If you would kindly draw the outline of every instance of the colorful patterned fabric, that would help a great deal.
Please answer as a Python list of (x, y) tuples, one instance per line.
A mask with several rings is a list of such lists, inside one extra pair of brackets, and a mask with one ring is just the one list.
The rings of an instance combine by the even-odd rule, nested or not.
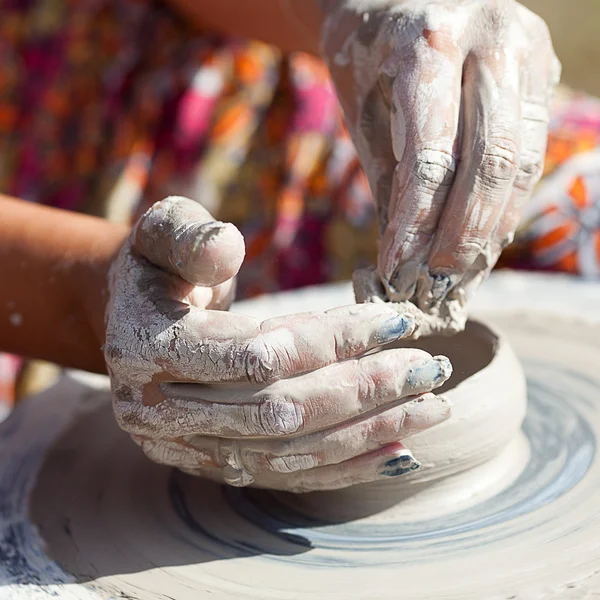
[(500, 262), (500, 266), (525, 269), (559, 271), (594, 278), (600, 277), (600, 99), (564, 88), (560, 88), (553, 107), (544, 176), (533, 197), (524, 210), (520, 227), (513, 245), (505, 250)]
[[(247, 257), (239, 279), (240, 297), (349, 278), (353, 270), (376, 259), (376, 212), (363, 174), (343, 123), (325, 66), (316, 59), (300, 54), (285, 58), (266, 44), (214, 37), (193, 30), (161, 3), (143, 0), (7, 0), (0, 23), (0, 191), (28, 200), (131, 222), (151, 204), (169, 194), (189, 195), (202, 203), (218, 218), (236, 223), (246, 239)], [(597, 274), (600, 192), (592, 158), (580, 163), (578, 157), (600, 145), (600, 101), (562, 90), (556, 101), (546, 167), (546, 180), (529, 209), (514, 246), (503, 257), (502, 266), (567, 270), (587, 275)], [(7, 395), (6, 375), (0, 365), (0, 394)]]

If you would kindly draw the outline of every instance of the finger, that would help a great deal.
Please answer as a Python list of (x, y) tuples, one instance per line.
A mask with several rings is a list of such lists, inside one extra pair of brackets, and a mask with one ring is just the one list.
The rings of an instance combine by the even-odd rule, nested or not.
[(238, 465), (255, 477), (263, 473), (286, 473), (339, 463), (373, 451), (432, 427), (450, 418), (451, 404), (445, 398), (426, 393), (402, 404), (397, 405), (364, 420), (347, 422), (343, 426), (285, 441), (272, 440), (258, 441), (249, 440), (237, 445), (233, 440), (204, 436), (186, 436), (175, 439), (151, 438), (132, 434), (133, 439), (150, 459), (157, 463), (184, 469), (213, 469), (224, 468), (228, 463), (227, 457), (234, 454)]
[(341, 54), (338, 50), (344, 46), (344, 52), (353, 53), (346, 40), (353, 40), (360, 52), (368, 53), (370, 65), (381, 65), (389, 53), (389, 43), (382, 43), (383, 36), (373, 36), (387, 21), (386, 13), (372, 13), (367, 32), (361, 15), (348, 15), (333, 27), (325, 26), (326, 30), (322, 37), (324, 56), (329, 58), (328, 65), (352, 140), (361, 159), (361, 164), (378, 208), (380, 231), (385, 230), (393, 173), (396, 163), (393, 151), (392, 129), (390, 125), (391, 99), (391, 78), (385, 69), (364, 69), (360, 77), (356, 77), (356, 67), (352, 60), (336, 60)]
[(520, 73), (520, 86), (522, 113), (520, 159), (510, 199), (505, 207), (491, 241), (492, 259), (487, 269), (479, 272), (475, 271), (467, 272), (462, 281), (454, 288), (455, 292), (464, 289), (464, 302), (469, 301), (482, 283), (488, 276), (502, 251), (514, 240), (515, 233), (519, 225), (524, 207), (532, 196), (536, 186), (542, 177), (547, 145), (550, 111), (554, 90), (560, 78), (560, 64), (553, 50), (547, 26), (538, 16), (519, 4), (518, 9), (525, 16), (528, 30), (537, 32), (536, 37), (525, 46)]
[(391, 300), (399, 301), (410, 299), (414, 293), (417, 280), (429, 253), (430, 245), (454, 178), (459, 118), (463, 56), (447, 31), (428, 32), (423, 44), (417, 44), (405, 50), (414, 54), (403, 57), (402, 70), (396, 78), (393, 87), (392, 125), (395, 157), (398, 163), (394, 175), (392, 194), (388, 210), (388, 223), (381, 240), (378, 268)]
[[(232, 278), (221, 284), (211, 287), (185, 286), (179, 294), (179, 298), (183, 298), (185, 302), (195, 307), (210, 310), (228, 310), (230, 307), (235, 297), (236, 287), (236, 279)], [(170, 286), (170, 291), (174, 299), (178, 294), (173, 294), (174, 286)], [(163, 295), (166, 288), (162, 288)]]
[[(525, 118), (522, 125), (523, 137), (523, 147), (518, 169), (511, 196), (492, 238), (494, 247), (499, 255), (514, 239), (515, 233), (519, 225), (524, 207), (533, 194), (535, 188), (542, 176), (547, 142), (548, 128), (548, 122), (542, 111), (546, 107), (535, 107), (536, 120)], [(526, 113), (533, 107), (525, 107)], [(549, 111), (545, 109), (546, 116)]]
[(422, 466), (413, 456), (409, 449), (399, 442), (395, 442), (377, 450), (340, 463), (306, 470), (296, 471), (289, 473), (271, 473), (256, 478), (254, 484), (258, 487), (300, 493), (340, 489), (355, 485), (390, 479), (400, 476), (408, 476)]
[(233, 224), (217, 221), (198, 203), (186, 198), (178, 197), (171, 197), (153, 205), (144, 215), (135, 227), (132, 237), (135, 251), (151, 262), (195, 285), (210, 287), (224, 282), (236, 275), (244, 259), (245, 249), (242, 235)]
[[(520, 159), (511, 195), (491, 239), (491, 263), (485, 270), (468, 272), (454, 290), (463, 289), (466, 301), (472, 298), (481, 284), (488, 276), (501, 253), (514, 239), (515, 233), (519, 225), (524, 207), (531, 198), (538, 183), (542, 177), (547, 145), (550, 111), (553, 91), (560, 74), (560, 64), (551, 48), (546, 25), (535, 15), (531, 15), (540, 25), (541, 29), (539, 43), (535, 44), (542, 56), (527, 54), (525, 66), (521, 70), (521, 98), (522, 114)], [(545, 54), (539, 50), (546, 45), (550, 50)]]
[(378, 218), (378, 226), (381, 233), (385, 230), (388, 224), (389, 205), (392, 192), (394, 171), (396, 166), (396, 161), (393, 150), (397, 136), (403, 134), (392, 129), (390, 118), (391, 104), (391, 80), (384, 73), (366, 97), (362, 107), (358, 124), (358, 133), (354, 136), (363, 169), (376, 203)]
[(166, 384), (161, 387), (166, 399), (152, 407), (140, 407), (138, 403), (120, 403), (117, 411), (120, 423), (128, 432), (151, 437), (171, 438), (188, 435), (211, 435), (232, 438), (248, 436), (277, 437), (323, 430), (401, 399), (430, 391), (442, 385), (451, 375), (451, 364), (445, 357), (432, 357), (421, 350), (393, 349), (340, 363), (288, 380), (279, 381), (261, 389), (200, 386), (181, 384)]
[(420, 290), (420, 299), (429, 297), (434, 304), (443, 300), (472, 269), (476, 273), (492, 267), (499, 253), (493, 244), (493, 236), (512, 191), (520, 159), (520, 140), (521, 108), (518, 77), (519, 69), (517, 61), (498, 49), (489, 56), (468, 59), (465, 66), (464, 95), (464, 132), (461, 148), (461, 163), (448, 202), (442, 215), (429, 258), (429, 289)]
[(182, 437), (174, 440), (162, 439), (155, 439), (137, 435), (131, 435), (133, 440), (142, 450), (150, 460), (159, 464), (185, 469), (214, 469), (223, 468), (226, 464), (219, 459), (218, 446), (219, 442), (218, 438), (205, 438), (205, 445), (200, 447), (189, 444)]
[(152, 384), (168, 381), (183, 381), (213, 384), (228, 382), (263, 384), (318, 369), (327, 365), (360, 355), (374, 348), (409, 336), (415, 328), (414, 318), (407, 314), (399, 314), (387, 305), (364, 304), (337, 308), (329, 311), (299, 314), (266, 320), (262, 323), (248, 316), (214, 311), (199, 310), (188, 306), (176, 313), (167, 313), (149, 328), (148, 339), (133, 339), (130, 345), (124, 346), (119, 336), (114, 343), (111, 335), (106, 339), (105, 354), (108, 366), (119, 372), (126, 364), (130, 370), (144, 367), (149, 360), (154, 363), (156, 376)]
[[(261, 323), (249, 317), (186, 307), (182, 314), (168, 314), (150, 325), (144, 338), (134, 335), (124, 340), (118, 331), (109, 330), (104, 351), (113, 386), (113, 405), (118, 424), (128, 432), (152, 435), (166, 431), (171, 438), (186, 432), (217, 435), (221, 432), (249, 429), (244, 422), (251, 416), (276, 429), (286, 430), (285, 421), (294, 418), (285, 411), (291, 406), (263, 401), (260, 408), (230, 408), (235, 421), (221, 419), (216, 405), (191, 399), (178, 402), (167, 400), (165, 388), (169, 382), (181, 381), (211, 384), (234, 383), (265, 384), (356, 356), (380, 345), (405, 337), (415, 328), (412, 317), (401, 315), (387, 305), (363, 304), (300, 316), (297, 325), (295, 316)], [(223, 391), (223, 403), (236, 405), (249, 394), (238, 385)], [(189, 385), (183, 387), (189, 396), (196, 389), (210, 389)], [(132, 374), (147, 374), (149, 370), (154, 375), (132, 380)]]
[(522, 104), (522, 148), (519, 165), (511, 197), (495, 234), (496, 244), (502, 249), (513, 241), (514, 234), (519, 224), (523, 208), (532, 195), (542, 175), (547, 146), (551, 101), (557, 75), (557, 60), (552, 50), (548, 34), (543, 35), (546, 26), (542, 23), (542, 37), (540, 44), (546, 43), (549, 48), (547, 56), (537, 57), (529, 56), (522, 70), (521, 86)]
[[(253, 443), (245, 444), (239, 453), (241, 463), (246, 470), (254, 475), (270, 472), (287, 473), (340, 463), (355, 457), (368, 453), (432, 427), (450, 418), (451, 404), (443, 398), (430, 394), (425, 394), (410, 401), (398, 404), (368, 418), (348, 422), (325, 431), (294, 438), (284, 441), (271, 440), (260, 444)], [(204, 447), (203, 441), (190, 440), (200, 448)]]
[[(268, 489), (297, 493), (338, 489), (360, 484), (402, 476), (407, 476), (421, 467), (420, 463), (416, 460), (409, 449), (399, 442), (395, 442), (377, 450), (338, 464), (289, 473), (270, 473), (260, 476), (254, 480), (253, 486)], [(184, 466), (179, 468), (189, 475), (207, 478), (225, 484), (222, 468)]]

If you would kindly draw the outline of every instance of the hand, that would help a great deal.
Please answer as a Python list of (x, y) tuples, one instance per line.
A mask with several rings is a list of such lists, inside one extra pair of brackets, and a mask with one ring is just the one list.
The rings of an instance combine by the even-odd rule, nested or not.
[(550, 100), (560, 77), (560, 64), (553, 50), (548, 30), (543, 20), (513, 0), (322, 0), (328, 13), (323, 30), (323, 46), (351, 134), (380, 210), (381, 233), (378, 273), (389, 299), (396, 301), (412, 300), (422, 311), (457, 313), (495, 264), (502, 249), (512, 241), (522, 208), (541, 176), (545, 154)]
[(355, 305), (318, 313), (297, 314), (262, 322), (247, 316), (220, 311), (231, 297), (233, 281), (244, 257), (243, 237), (233, 225), (217, 222), (194, 201), (173, 197), (153, 206), (139, 222), (111, 268), (105, 355), (112, 383), (114, 412), (117, 420), (151, 459), (192, 473), (236, 485), (254, 485), (291, 491), (331, 489), (401, 474), (420, 466), (399, 440), (448, 419), (450, 408), (445, 400), (428, 393), (448, 379), (451, 369), (448, 359), (412, 349), (388, 349), (366, 355), (368, 351), (411, 334), (413, 320), (384, 305)]

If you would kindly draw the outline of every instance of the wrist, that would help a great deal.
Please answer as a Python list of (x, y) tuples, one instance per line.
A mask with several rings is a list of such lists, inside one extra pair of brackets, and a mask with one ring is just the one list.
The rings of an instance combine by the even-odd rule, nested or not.
[(130, 230), (126, 227), (102, 221), (97, 223), (94, 236), (74, 267), (73, 274), (71, 279), (73, 286), (72, 292), (82, 313), (93, 341), (89, 361), (94, 371), (105, 370), (102, 348), (105, 342), (105, 319), (106, 309), (109, 298), (109, 272), (112, 264), (126, 240)]

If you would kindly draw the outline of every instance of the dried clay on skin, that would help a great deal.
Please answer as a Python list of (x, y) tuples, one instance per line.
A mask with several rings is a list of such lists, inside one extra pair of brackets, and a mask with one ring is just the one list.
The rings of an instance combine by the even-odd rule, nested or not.
[[(449, 419), (450, 404), (429, 392), (443, 385), (453, 371), (448, 360), (416, 349), (398, 348), (369, 352), (412, 335), (416, 323), (409, 314), (398, 314), (394, 306), (370, 303), (262, 320), (245, 315), (214, 310), (216, 290), (231, 283), (242, 261), (244, 250), (242, 235), (230, 224), (215, 222), (205, 210), (189, 199), (169, 198), (149, 209), (111, 267), (105, 353), (111, 376), (114, 411), (117, 421), (153, 460), (234, 485), (255, 485), (291, 491), (328, 489), (366, 482), (408, 469), (407, 449), (398, 447), (398, 440)], [(398, 459), (396, 467), (385, 466)]]
[(424, 325), (417, 335), (446, 330), (451, 333), (465, 326), (464, 305), (493, 268), (503, 248), (512, 240), (523, 204), (528, 200), (542, 172), (547, 136), (549, 105), (561, 71), (544, 21), (514, 0), (340, 0), (322, 5), (326, 13), (322, 44), (349, 130), (378, 206), (381, 231), (377, 271), (385, 292), (375, 294), (356, 286), (359, 300), (383, 298), (399, 304), (399, 310), (413, 312), (409, 301), (424, 313), (416, 313)]

